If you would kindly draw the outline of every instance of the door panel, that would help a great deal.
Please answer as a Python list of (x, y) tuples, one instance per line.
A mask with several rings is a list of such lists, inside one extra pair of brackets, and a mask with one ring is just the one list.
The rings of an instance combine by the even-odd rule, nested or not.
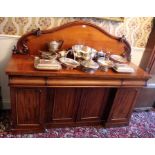
[(109, 116), (108, 122), (119, 123), (119, 122), (122, 123), (120, 122), (128, 123), (131, 113), (133, 109), (133, 105), (134, 107), (136, 96), (137, 98), (138, 89), (134, 88), (119, 88), (117, 91), (112, 107), (111, 112)]
[(75, 121), (75, 115), (77, 107), (76, 101), (78, 94), (78, 90), (77, 92), (76, 88), (55, 88), (53, 89), (49, 89), (48, 92), (48, 97), (49, 95), (48, 102), (47, 120), (47, 122), (71, 122)]
[(78, 112), (77, 119), (77, 121), (101, 121), (105, 106), (107, 102), (108, 93), (109, 89), (107, 88), (83, 88), (81, 92), (80, 105)]
[(16, 121), (18, 125), (22, 125), (26, 124), (29, 125), (33, 125), (42, 124), (44, 115), (44, 105), (45, 103), (44, 98), (45, 94), (44, 93), (44, 89), (34, 88), (16, 88), (13, 93), (15, 96), (15, 101), (14, 99), (16, 106), (16, 111), (17, 115), (16, 117)]

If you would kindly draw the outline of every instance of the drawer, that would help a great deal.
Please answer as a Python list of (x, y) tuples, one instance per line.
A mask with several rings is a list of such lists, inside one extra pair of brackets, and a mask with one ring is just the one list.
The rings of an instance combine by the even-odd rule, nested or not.
[(9, 80), (9, 84), (12, 85), (40, 85), (38, 86), (42, 85), (46, 85), (46, 81), (44, 77), (27, 77), (23, 76), (19, 77), (15, 76), (17, 77), (10, 77)]
[(52, 78), (48, 78), (47, 81), (47, 86), (64, 87), (62, 86), (73, 87), (117, 87), (121, 85), (121, 80), (114, 80), (108, 79), (104, 80), (100, 79), (91, 79), (79, 78), (73, 79), (75, 78), (69, 79), (58, 78), (56, 79)]

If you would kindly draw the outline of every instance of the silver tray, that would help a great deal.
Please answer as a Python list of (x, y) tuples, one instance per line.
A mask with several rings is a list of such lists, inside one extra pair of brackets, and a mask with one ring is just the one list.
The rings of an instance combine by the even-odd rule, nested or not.
[(62, 57), (58, 60), (68, 69), (72, 69), (75, 68), (81, 64), (77, 61), (73, 59), (64, 57)]
[(43, 59), (35, 58), (34, 63), (34, 68), (36, 68), (38, 70), (61, 70), (62, 68), (61, 64), (56, 60), (51, 60)]
[(113, 54), (113, 55), (110, 56), (110, 58), (114, 61), (121, 63), (127, 63), (127, 60), (123, 57), (122, 56)]
[(94, 69), (98, 69), (99, 67), (99, 65), (95, 62), (92, 60), (85, 60), (81, 62), (81, 65), (86, 68)]
[(134, 68), (130, 66), (127, 64), (116, 64), (113, 68), (116, 72), (123, 73), (134, 73), (135, 72)]
[(99, 65), (105, 67), (103, 66), (110, 68), (114, 66), (114, 62), (110, 60), (106, 60), (104, 57), (100, 57), (97, 61)]
[(81, 62), (82, 69), (84, 72), (93, 73), (99, 68), (99, 65), (95, 62), (92, 60), (85, 60)]

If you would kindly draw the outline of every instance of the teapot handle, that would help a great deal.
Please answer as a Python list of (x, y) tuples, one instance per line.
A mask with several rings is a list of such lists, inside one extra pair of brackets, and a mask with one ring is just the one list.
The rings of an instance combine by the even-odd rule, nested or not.
[(74, 60), (76, 59), (75, 53), (74, 53), (72, 49), (70, 49), (67, 51), (66, 58), (69, 53), (73, 54)]

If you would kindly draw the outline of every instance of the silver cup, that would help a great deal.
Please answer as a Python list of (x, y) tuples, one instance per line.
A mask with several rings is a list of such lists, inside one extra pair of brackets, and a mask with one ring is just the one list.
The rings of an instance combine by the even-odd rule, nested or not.
[(48, 48), (51, 53), (54, 53), (58, 51), (61, 47), (63, 43), (63, 41), (62, 40), (56, 41), (55, 40), (48, 43)]

